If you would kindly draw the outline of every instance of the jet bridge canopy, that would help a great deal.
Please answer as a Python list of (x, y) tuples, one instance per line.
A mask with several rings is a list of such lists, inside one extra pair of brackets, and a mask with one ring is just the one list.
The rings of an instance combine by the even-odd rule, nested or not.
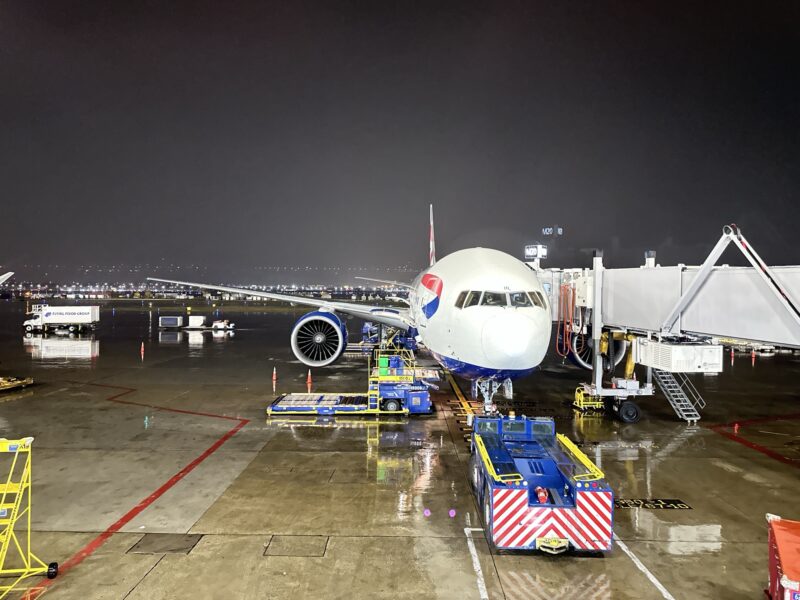
[[(589, 320), (586, 310), (599, 303), (601, 308), (600, 321), (603, 326), (664, 335), (692, 334), (707, 337), (721, 337), (758, 341), (779, 346), (800, 348), (800, 266), (768, 267), (735, 226), (726, 226), (719, 241), (703, 265), (696, 267), (682, 265), (663, 267), (655, 265), (654, 257), (648, 258), (645, 265), (639, 268), (543, 270), (538, 274), (550, 296), (553, 320), (557, 320), (562, 284), (573, 283), (569, 293), (577, 292), (575, 306)], [(730, 243), (738, 247), (752, 266), (746, 267), (714, 266)]]
[[(769, 290), (753, 267), (723, 267), (713, 268), (695, 297), (680, 314), (670, 333), (689, 333), (712, 337), (725, 337), (759, 341), (784, 347), (800, 347), (800, 325), (781, 304), (778, 298)], [(698, 275), (699, 267), (663, 267), (604, 270), (602, 317), (604, 325), (660, 333), (662, 326), (671, 311)], [(800, 299), (800, 266), (772, 267), (772, 273), (791, 297)]]

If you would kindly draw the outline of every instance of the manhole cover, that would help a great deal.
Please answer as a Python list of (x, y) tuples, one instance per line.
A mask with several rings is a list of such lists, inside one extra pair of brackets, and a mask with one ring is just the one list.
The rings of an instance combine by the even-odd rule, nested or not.
[(158, 533), (148, 533), (143, 536), (141, 540), (130, 549), (127, 553), (154, 554), (188, 554), (198, 542), (202, 536), (201, 534), (180, 534)]

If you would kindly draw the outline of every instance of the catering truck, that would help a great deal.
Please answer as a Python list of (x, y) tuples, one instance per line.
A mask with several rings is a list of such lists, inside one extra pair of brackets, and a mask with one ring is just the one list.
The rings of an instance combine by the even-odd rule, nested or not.
[(46, 331), (60, 329), (65, 329), (71, 332), (79, 332), (86, 329), (93, 329), (99, 321), (99, 306), (63, 306), (33, 305), (29, 318), (22, 323), (26, 332), (39, 331)]

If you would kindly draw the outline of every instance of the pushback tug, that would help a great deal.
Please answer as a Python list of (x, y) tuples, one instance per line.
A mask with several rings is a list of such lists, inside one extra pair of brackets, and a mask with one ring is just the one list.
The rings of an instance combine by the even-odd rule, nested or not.
[(613, 526), (613, 493), (599, 468), (566, 436), (556, 433), (553, 418), (515, 417), (512, 412), (509, 416), (496, 415), (476, 416), (473, 423), (470, 470), (475, 495), (481, 508), (489, 542), (494, 548), (514, 550), (539, 550), (553, 554), (561, 553), (570, 548), (581, 551), (606, 551), (611, 549)]

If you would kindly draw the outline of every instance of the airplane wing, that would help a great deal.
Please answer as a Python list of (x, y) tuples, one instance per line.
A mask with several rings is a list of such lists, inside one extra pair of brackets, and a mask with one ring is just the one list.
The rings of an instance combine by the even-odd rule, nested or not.
[(355, 279), (367, 281), (376, 282), (383, 284), (391, 285), (408, 289), (412, 289), (412, 286), (410, 284), (396, 281), (392, 280), (386, 280), (366, 277), (356, 276)]
[(280, 294), (249, 289), (199, 283), (154, 278), (148, 277), (148, 281), (167, 283), (257, 297), (290, 303), (310, 306), (333, 312), (355, 316), (366, 320), (373, 321), (406, 330), (414, 326), (408, 308), (398, 308), (349, 303), (284, 294)]
[(8, 272), (0, 276), (0, 284), (4, 283), (6, 281), (15, 274), (13, 273), (15, 272)]

